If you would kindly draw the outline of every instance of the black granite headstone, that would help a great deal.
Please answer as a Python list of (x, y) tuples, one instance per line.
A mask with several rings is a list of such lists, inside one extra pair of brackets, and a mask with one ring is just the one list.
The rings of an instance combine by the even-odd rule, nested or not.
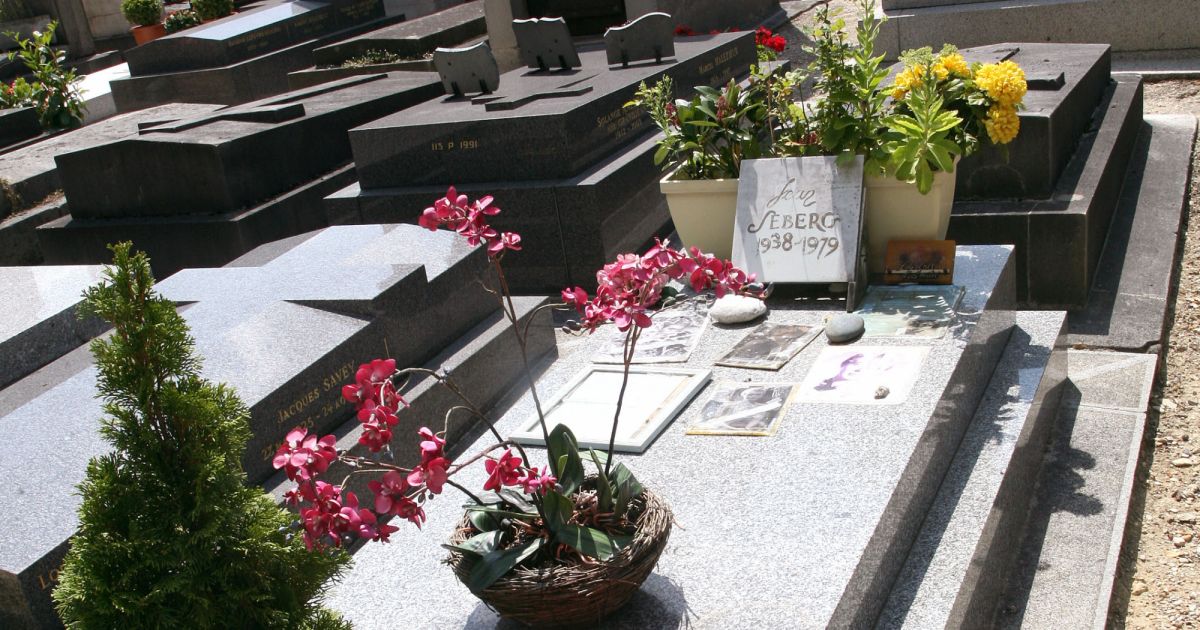
[(437, 47), (454, 47), (486, 33), (482, 0), (474, 0), (426, 16), (377, 29), (343, 41), (313, 49), (314, 63), (318, 66), (339, 65), (347, 60), (364, 55), (369, 51), (383, 51), (407, 58), (418, 57), (430, 53)]
[(627, 18), (624, 0), (526, 0), (526, 7), (530, 17), (560, 17), (564, 18), (572, 36), (597, 35), (602, 34), (607, 28), (624, 23)]
[(0, 149), (37, 136), (42, 133), (42, 129), (36, 111), (29, 107), (0, 110)]

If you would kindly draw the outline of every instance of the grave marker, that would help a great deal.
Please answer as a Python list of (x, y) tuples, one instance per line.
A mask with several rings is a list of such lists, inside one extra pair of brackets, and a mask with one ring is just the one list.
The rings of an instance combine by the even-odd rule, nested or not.
[(846, 310), (854, 311), (858, 297), (866, 288), (866, 276), (861, 266), (866, 254), (863, 242), (863, 158), (859, 156), (847, 166), (838, 166), (836, 157), (780, 158), (742, 161), (733, 247), (733, 263), (765, 282), (792, 283), (851, 283)]
[(528, 67), (535, 68), (545, 71), (554, 66), (563, 70), (569, 70), (580, 66), (581, 62), (565, 22), (562, 18), (535, 18), (513, 20), (513, 27), (523, 63)]
[(627, 67), (629, 63), (652, 59), (657, 63), (675, 55), (673, 21), (670, 15), (655, 12), (644, 15), (628, 24), (608, 29), (605, 33), (604, 38), (608, 63)]
[(489, 94), (497, 90), (499, 86), (499, 68), (486, 42), (481, 42), (472, 46), (461, 48), (437, 48), (433, 56), (434, 66), (440, 76), (444, 91), (448, 94), (459, 96), (474, 92)]

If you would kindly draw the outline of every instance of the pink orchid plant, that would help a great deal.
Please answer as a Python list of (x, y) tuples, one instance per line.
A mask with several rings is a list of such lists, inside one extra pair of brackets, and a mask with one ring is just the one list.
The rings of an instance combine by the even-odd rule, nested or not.
[[(472, 537), (448, 549), (477, 558), (466, 586), (478, 592), (520, 564), (606, 560), (630, 542), (642, 487), (623, 464), (613, 465), (613, 447), (630, 366), (640, 332), (652, 325), (656, 307), (679, 300), (671, 281), (686, 282), (694, 292), (747, 293), (753, 278), (729, 263), (696, 250), (674, 249), (659, 240), (645, 255), (624, 254), (598, 271), (595, 296), (578, 286), (562, 291), (563, 302), (541, 308), (574, 307), (581, 317), (576, 329), (589, 333), (610, 322), (625, 333), (624, 376), (607, 452), (580, 451), (574, 435), (565, 426), (547, 427), (527, 356), (528, 325), (520, 326), (501, 262), (506, 253), (522, 249), (519, 235), (493, 229), (486, 219), (501, 212), (489, 195), (472, 201), (452, 188), (423, 213), (419, 223), (429, 229), (449, 228), (487, 251), (497, 286), (491, 289), (514, 331), (548, 453), (546, 466), (534, 466), (523, 447), (502, 437), (488, 417), (444, 374), (421, 368), (398, 369), (393, 359), (376, 359), (362, 365), (341, 393), (355, 408), (362, 430), (358, 442), (374, 455), (390, 451), (394, 428), (408, 404), (400, 393), (405, 380), (414, 375), (430, 376), (449, 389), (461, 403), (447, 411), (441, 433), (424, 426), (417, 433), (420, 462), (409, 468), (337, 450), (334, 436), (316, 437), (300, 426), (290, 432), (276, 453), (273, 464), (297, 484), (286, 495), (287, 502), (298, 509), (305, 542), (311, 550), (338, 547), (355, 539), (386, 541), (399, 528), (386, 522), (394, 516), (420, 527), (426, 520), (424, 504), (450, 485), (469, 497), (468, 513)], [(446, 453), (445, 433), (452, 415), (460, 413), (485, 422), (497, 442), (476, 454), (456, 462)], [(482, 460), (487, 476), (481, 496), (452, 479), (457, 473)], [(363, 507), (354, 492), (345, 489), (351, 474), (378, 475), (366, 485), (375, 497)], [(339, 486), (318, 478), (338, 460), (352, 469)], [(585, 476), (584, 457), (595, 463), (597, 474)]]

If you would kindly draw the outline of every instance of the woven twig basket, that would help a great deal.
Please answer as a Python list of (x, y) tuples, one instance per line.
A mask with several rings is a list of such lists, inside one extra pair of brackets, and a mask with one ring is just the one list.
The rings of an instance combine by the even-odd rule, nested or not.
[[(673, 517), (669, 508), (661, 498), (647, 490), (634, 501), (644, 504), (635, 522), (637, 526), (632, 543), (607, 561), (592, 565), (558, 565), (546, 567), (519, 567), (476, 595), (501, 616), (537, 628), (559, 628), (593, 625), (623, 606), (633, 595), (652, 571), (669, 538)], [(476, 560), (464, 554), (452, 551), (448, 561), (459, 580), (464, 582)], [(461, 543), (476, 533), (465, 514), (462, 522), (449, 541), (453, 544)]]

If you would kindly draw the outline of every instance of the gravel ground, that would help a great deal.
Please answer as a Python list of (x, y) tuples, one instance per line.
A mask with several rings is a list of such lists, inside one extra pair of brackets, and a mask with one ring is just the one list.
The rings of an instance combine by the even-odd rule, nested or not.
[[(1185, 213), (1186, 232), (1165, 364), (1153, 395), (1140, 472), (1141, 485), (1136, 491), (1130, 517), (1120, 590), (1116, 593), (1109, 627), (1137, 629), (1178, 628), (1200, 629), (1200, 369), (1200, 274), (1200, 221), (1190, 222), (1190, 213), (1200, 212), (1200, 153), (1194, 153), (1188, 207)], [(810, 61), (800, 48), (810, 41), (801, 33), (819, 5), (842, 8), (847, 22), (855, 22), (858, 16), (853, 0), (800, 0), (780, 3), (794, 20), (778, 29), (790, 44), (782, 56), (798, 66)], [(1144, 110), (1146, 114), (1190, 114), (1200, 116), (1200, 80), (1146, 83)]]

